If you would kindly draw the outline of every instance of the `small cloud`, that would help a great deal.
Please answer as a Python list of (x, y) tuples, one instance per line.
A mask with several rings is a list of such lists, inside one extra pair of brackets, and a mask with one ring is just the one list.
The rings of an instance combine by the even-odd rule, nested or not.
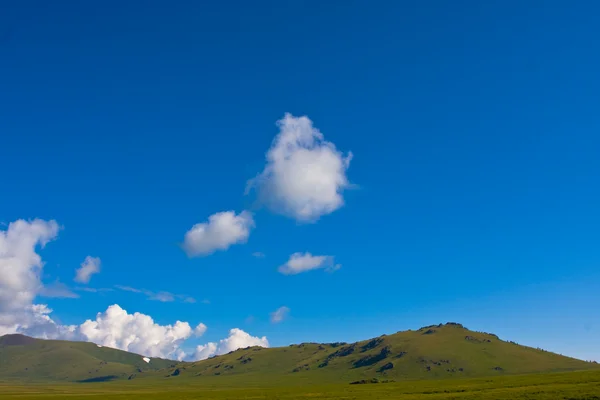
[(291, 255), (288, 261), (283, 265), (278, 268), (279, 272), (286, 275), (292, 275), (317, 269), (324, 269), (328, 272), (332, 272), (338, 270), (342, 266), (339, 264), (335, 264), (333, 256), (314, 256), (310, 253), (302, 253), (298, 252)]
[(345, 155), (331, 142), (326, 141), (323, 134), (313, 126), (313, 122), (306, 116), (296, 117), (287, 112), (282, 119), (277, 122), (280, 131), (273, 141), (271, 147), (266, 154), (266, 164), (262, 172), (247, 183), (246, 194), (252, 189), (256, 189), (259, 200), (272, 211), (295, 219), (300, 222), (316, 222), (321, 216), (330, 214), (344, 205), (343, 191), (352, 187), (346, 175), (352, 158), (351, 151)]
[(210, 300), (206, 299), (205, 299), (200, 302), (203, 304), (209, 304), (211, 303)]
[(142, 294), (146, 296), (148, 300), (158, 301), (163, 302), (172, 302), (178, 299), (186, 303), (195, 303), (196, 301), (194, 298), (186, 295), (175, 294), (165, 291), (154, 292), (149, 290), (144, 289), (140, 289), (128, 286), (119, 285), (115, 285), (115, 288), (119, 289), (119, 290), (138, 294)]
[(194, 330), (194, 334), (196, 337), (200, 337), (201, 336), (206, 332), (207, 328), (207, 327), (205, 324), (201, 323), (199, 324), (198, 324)]
[(282, 306), (275, 311), (270, 314), (270, 319), (272, 323), (279, 323), (283, 321), (287, 316), (289, 314), (290, 310), (287, 306)]
[(74, 279), (77, 282), (85, 284), (89, 283), (92, 275), (100, 272), (101, 261), (100, 258), (96, 257), (87, 256), (81, 265), (79, 269), (76, 270), (76, 275)]
[(168, 292), (159, 292), (157, 293), (148, 293), (148, 299), (150, 300), (154, 300), (162, 302), (172, 302), (175, 300), (175, 296), (172, 294)]
[(256, 258), (264, 258), (266, 257), (264, 253), (260, 252), (256, 252), (252, 253), (252, 256)]
[(248, 324), (249, 324), (253, 323), (255, 319), (254, 316), (251, 315), (249, 316), (245, 319), (245, 323)]
[(39, 295), (43, 297), (54, 298), (79, 298), (79, 295), (75, 293), (66, 285), (57, 280), (57, 281), (48, 285), (44, 285), (40, 290)]
[(208, 221), (196, 224), (186, 233), (182, 247), (189, 257), (194, 257), (207, 256), (219, 250), (227, 250), (231, 245), (246, 243), (250, 234), (251, 229), (255, 226), (252, 214), (248, 211), (244, 211), (236, 215), (234, 211), (224, 211), (209, 216)]

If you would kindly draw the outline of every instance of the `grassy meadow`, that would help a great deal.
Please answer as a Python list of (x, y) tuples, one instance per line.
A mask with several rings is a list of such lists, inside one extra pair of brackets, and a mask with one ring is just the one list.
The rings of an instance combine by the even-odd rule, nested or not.
[(272, 381), (265, 376), (250, 383), (238, 380), (235, 376), (176, 379), (119, 381), (100, 383), (21, 384), (8, 382), (0, 383), (0, 399), (5, 400), (54, 399), (91, 399), (95, 398), (112, 400), (125, 399), (171, 399), (175, 400), (198, 399), (277, 399), (281, 400), (306, 399), (404, 399), (408, 400), (425, 399), (479, 399), (484, 400), (509, 399), (513, 400), (526, 399), (563, 400), (600, 400), (600, 370), (575, 372), (527, 375), (498, 376), (489, 378), (448, 379), (432, 380), (412, 380), (399, 382), (370, 384), (313, 384), (300, 384), (295, 380), (285, 380)]

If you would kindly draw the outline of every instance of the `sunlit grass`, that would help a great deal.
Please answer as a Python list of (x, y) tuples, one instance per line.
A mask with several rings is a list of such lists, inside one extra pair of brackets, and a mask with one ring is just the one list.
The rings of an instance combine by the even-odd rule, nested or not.
[(267, 379), (250, 387), (237, 386), (235, 376), (209, 379), (177, 379), (125, 381), (88, 384), (34, 384), (24, 385), (5, 383), (0, 383), (0, 398), (14, 400), (62, 398), (74, 399), (106, 398), (110, 400), (125, 399), (278, 399), (408, 399), (491, 399), (591, 400), (600, 400), (600, 371), (585, 371), (553, 374), (520, 375), (489, 378), (413, 381), (377, 384), (352, 385), (348, 384), (312, 385), (298, 385), (291, 382), (271, 382)]

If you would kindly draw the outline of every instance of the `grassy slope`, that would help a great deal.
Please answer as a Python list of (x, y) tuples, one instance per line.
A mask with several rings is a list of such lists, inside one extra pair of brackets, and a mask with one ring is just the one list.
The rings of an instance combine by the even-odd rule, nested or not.
[(172, 361), (154, 358), (148, 363), (142, 360), (142, 356), (110, 348), (100, 347), (92, 343), (42, 340), (12, 336), (0, 337), (0, 378), (5, 379), (13, 378), (33, 380), (68, 380), (72, 381), (111, 376), (126, 378), (133, 374), (139, 375), (145, 372), (168, 367), (175, 363)]
[(202, 399), (206, 400), (261, 399), (295, 400), (334, 399), (376, 400), (383, 399), (426, 400), (447, 400), (454, 399), (477, 400), (558, 400), (600, 400), (600, 371), (579, 371), (566, 373), (504, 376), (499, 377), (409, 381), (384, 384), (355, 385), (343, 384), (289, 385), (286, 381), (271, 381), (269, 385), (258, 387), (245, 387), (240, 385), (236, 376), (220, 377), (221, 382), (218, 387), (212, 386), (216, 378), (204, 379), (188, 379), (136, 380), (89, 384), (76, 384), (60, 383), (51, 385), (45, 384), (18, 385), (0, 383), (0, 397), (4, 400), (57, 399), (67, 398), (71, 400), (85, 399), (132, 400)]
[(598, 365), (540, 350), (502, 341), (494, 335), (469, 331), (460, 325), (449, 324), (441, 326), (428, 327), (415, 331), (402, 332), (352, 344), (337, 345), (303, 344), (271, 349), (253, 348), (239, 350), (219, 357), (190, 364), (180, 364), (175, 367), (180, 371), (176, 378), (189, 377), (222, 377), (234, 374), (238, 379), (249, 384), (286, 377), (298, 382), (347, 382), (372, 378), (400, 380), (405, 379), (457, 378), (579, 370), (598, 368)]

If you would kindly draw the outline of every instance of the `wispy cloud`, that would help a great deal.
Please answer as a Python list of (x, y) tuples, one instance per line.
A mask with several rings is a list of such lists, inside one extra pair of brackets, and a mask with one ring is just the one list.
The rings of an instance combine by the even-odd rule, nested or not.
[(289, 314), (290, 310), (287, 306), (282, 306), (270, 314), (270, 319), (272, 323), (279, 323), (283, 321), (287, 316)]
[(144, 291), (142, 290), (127, 286), (119, 285), (115, 285), (115, 288), (119, 289), (119, 290), (131, 292), (136, 293), (143, 293)]
[(53, 283), (45, 285), (40, 289), (39, 295), (43, 297), (54, 298), (77, 298), (80, 296), (75, 293), (65, 284), (57, 280)]
[(77, 291), (87, 292), (94, 293), (112, 292), (115, 290), (112, 288), (102, 288), (82, 287), (75, 287), (74, 290)]
[(264, 258), (267, 256), (262, 252), (258, 251), (253, 253), (252, 252), (252, 256), (256, 258)]
[(149, 296), (149, 300), (154, 300), (162, 302), (170, 302), (175, 301), (175, 296), (172, 294), (168, 292), (161, 292), (155, 293)]
[(128, 286), (120, 285), (115, 285), (115, 288), (119, 290), (138, 294), (142, 294), (146, 296), (148, 300), (158, 301), (163, 302), (172, 302), (178, 300), (187, 303), (195, 303), (196, 301), (193, 297), (186, 295), (179, 294), (175, 294), (165, 291), (160, 291), (156, 292), (145, 289), (140, 289)]

